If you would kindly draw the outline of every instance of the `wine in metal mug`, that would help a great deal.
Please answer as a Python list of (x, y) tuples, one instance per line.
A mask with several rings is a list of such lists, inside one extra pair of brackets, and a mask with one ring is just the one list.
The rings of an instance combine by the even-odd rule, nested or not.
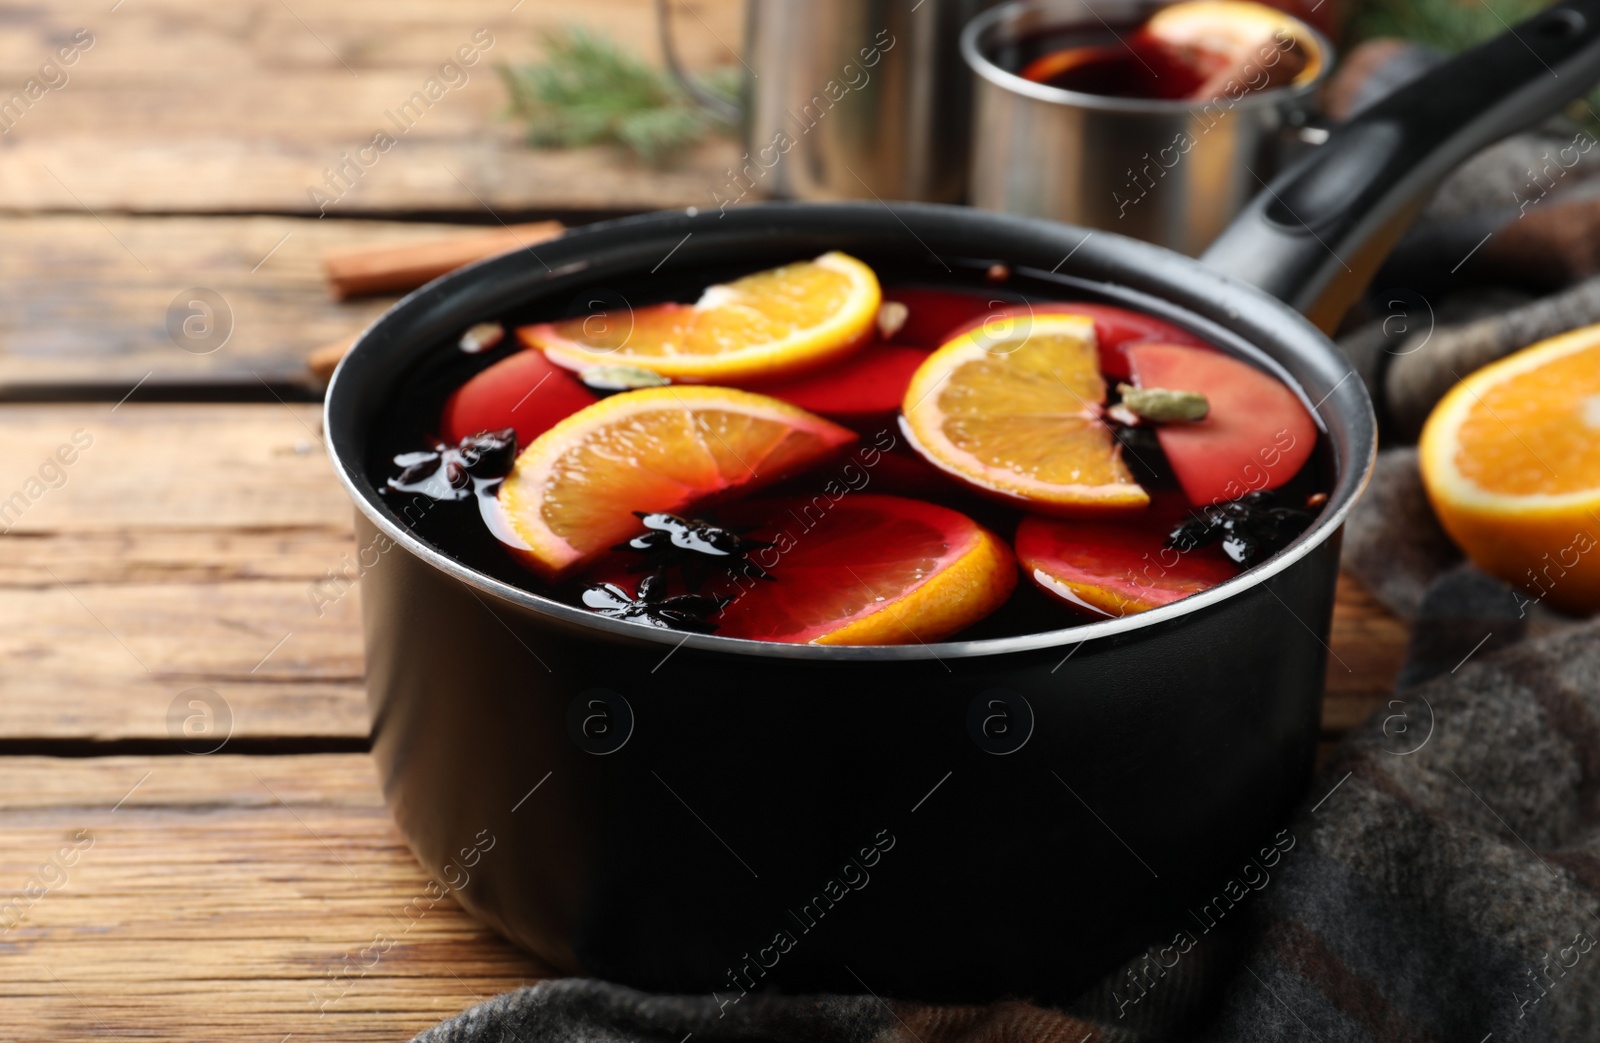
[[(961, 34), (962, 54), (975, 76), (971, 182), (972, 203), (981, 208), (1049, 219), (1126, 234), (1194, 256), (1199, 254), (1277, 171), (1290, 134), (1308, 122), (1314, 98), (1332, 64), (1332, 46), (1312, 28), (1284, 14), (1286, 27), (1240, 60), (1235, 76), (1212, 99), (1131, 97), (1064, 89), (1019, 74), (1043, 43), (1107, 40), (1112, 47), (1166, 4), (1144, 0), (1017, 0), (978, 15)], [(1293, 47), (1304, 47), (1303, 66), (1289, 82), (1279, 85), (1273, 70)]]

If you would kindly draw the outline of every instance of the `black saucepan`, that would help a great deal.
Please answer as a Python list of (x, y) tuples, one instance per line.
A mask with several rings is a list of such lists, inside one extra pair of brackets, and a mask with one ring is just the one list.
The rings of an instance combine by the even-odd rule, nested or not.
[[(1373, 413), (1360, 379), (1304, 312), (1330, 326), (1437, 178), (1471, 151), (1549, 112), (1600, 76), (1600, 0), (1574, 0), (1548, 10), (1370, 110), (1268, 190), (1200, 261), (1115, 235), (949, 207), (895, 204), (773, 205), (656, 214), (587, 227), (539, 248), (486, 261), (416, 291), (369, 328), (338, 370), (327, 395), (326, 432), (337, 470), (357, 505), (357, 541), (377, 552), (361, 584), (374, 747), (388, 803), (422, 864), (472, 912), (555, 967), (653, 989), (711, 991), (730, 1004), (756, 988), (859, 991), (942, 1000), (1069, 996), (1156, 936), (1180, 926), (1199, 934), (1233, 905), (1217, 901), (1253, 855), (1291, 843), (1280, 831), (1308, 783), (1316, 744), (1341, 523), (1366, 479), (1376, 446)], [(374, 434), (404, 379), (481, 320), (558, 315), (576, 298), (608, 290), (639, 304), (663, 285), (761, 268), (836, 248), (933, 283), (975, 284), (998, 261), (1028, 293), (1122, 304), (1182, 325), (1295, 385), (1324, 427), (1332, 494), (1312, 527), (1284, 552), (1222, 586), (1145, 614), (1047, 633), (896, 647), (797, 647), (666, 632), (598, 617), (504, 583), (420, 539), (373, 486)]]

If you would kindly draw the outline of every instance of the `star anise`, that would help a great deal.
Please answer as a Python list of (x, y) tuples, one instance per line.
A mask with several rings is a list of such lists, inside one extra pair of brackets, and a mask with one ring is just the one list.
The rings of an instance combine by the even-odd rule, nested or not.
[(1276, 497), (1270, 492), (1258, 490), (1236, 500), (1202, 507), (1173, 529), (1166, 542), (1166, 546), (1185, 552), (1196, 547), (1219, 542), (1224, 553), (1238, 565), (1248, 566), (1281, 550), (1310, 525), (1313, 517), (1306, 511), (1276, 505)]
[(483, 432), (463, 438), (454, 447), (440, 441), (431, 450), (398, 454), (393, 461), (402, 471), (386, 482), (387, 489), (430, 496), (437, 500), (464, 500), (472, 494), (474, 479), (487, 483), (508, 475), (516, 456), (516, 434), (514, 429), (507, 428), (493, 432)]
[(461, 439), (456, 449), (462, 458), (463, 466), (474, 477), (482, 479), (503, 478), (510, 473), (517, 454), (517, 439), (515, 429), (510, 427), (494, 431), (485, 431)]
[(772, 576), (748, 556), (754, 551), (774, 546), (770, 542), (748, 539), (737, 532), (699, 519), (686, 519), (667, 513), (634, 512), (648, 531), (612, 549), (642, 552), (647, 560), (635, 571), (672, 565), (701, 566), (710, 563), (721, 564), (732, 574), (771, 580)]
[(706, 633), (713, 633), (718, 628), (708, 619), (721, 611), (731, 599), (697, 594), (666, 595), (667, 583), (663, 572), (657, 571), (641, 579), (633, 596), (614, 583), (600, 583), (589, 587), (582, 594), (583, 604), (600, 615), (644, 624), (660, 628)]

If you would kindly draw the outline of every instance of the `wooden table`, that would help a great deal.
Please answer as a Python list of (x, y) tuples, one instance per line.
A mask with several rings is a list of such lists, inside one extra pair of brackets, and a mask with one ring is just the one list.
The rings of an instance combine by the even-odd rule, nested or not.
[[(483, 2), (245, 0), (222, 6), (185, 0), (41, 6), (1, 4), (0, 83), (22, 82), (66, 36), (87, 25), (97, 38), (62, 90), (49, 94), (0, 141), (0, 403), (0, 502), (23, 493), (0, 547), (0, 1038), (22, 1041), (119, 1035), (156, 1039), (401, 1040), (480, 999), (537, 979), (544, 970), (443, 902), (407, 931), (397, 913), (428, 887), (385, 810), (368, 757), (357, 592), (316, 612), (309, 590), (353, 550), (350, 507), (332, 478), (299, 369), (304, 350), (358, 328), (386, 302), (330, 303), (315, 268), (323, 247), (428, 235), (411, 217), (479, 223), (698, 202), (733, 150), (717, 141), (668, 172), (643, 171), (605, 151), (531, 153), (494, 116), (500, 98), (485, 69), (326, 219), (309, 210), (304, 186), (477, 27), (493, 27), (496, 58), (526, 57), (540, 27), (580, 18), (650, 51), (646, 0)], [(1331, 740), (1385, 699), (1405, 641), (1402, 628), (1347, 582), (1335, 618), (1325, 729)], [(208, 356), (179, 351), (164, 329), (168, 304), (190, 286), (220, 291), (235, 315), (229, 343)], [(714, 39), (739, 39), (737, 0), (703, 0), (683, 26), (695, 60), (728, 59)], [(381, 931), (397, 942), (364, 976), (332, 980)], [(82, 449), (59, 471), (45, 462), (76, 435)], [(227, 743), (202, 756), (184, 725)]]
[[(136, 382), (289, 382), (299, 377), (302, 351), (360, 329), (386, 302), (334, 305), (319, 288), (317, 265), (323, 249), (427, 234), (416, 222), (429, 219), (493, 226), (551, 216), (591, 220), (597, 214), (710, 204), (742, 152), (730, 138), (716, 137), (666, 167), (648, 167), (608, 147), (542, 152), (523, 145), (521, 127), (503, 117), (507, 101), (494, 66), (535, 58), (544, 35), (577, 24), (605, 32), (630, 52), (655, 58), (654, 0), (236, 0), (59, 0), (44, 6), (0, 1), (0, 88), (22, 84), (82, 29), (93, 42), (63, 71), (68, 79), (0, 131), (0, 337), (0, 397), (24, 384), (94, 381), (128, 388)], [(201, 356), (175, 349), (165, 317), (177, 294), (195, 286), (220, 292), (233, 311), (233, 333), (224, 350)], [(738, 63), (722, 42), (742, 41), (741, 0), (679, 0), (678, 40), (690, 64)], [(493, 45), (402, 135), (387, 118), (482, 29)], [(326, 187), (325, 174), (387, 127), (398, 142), (326, 209), (312, 201), (311, 189)]]
[[(131, 402), (0, 407), (0, 436), (9, 484), (81, 429), (94, 442), (0, 543), (0, 652), (0, 894), (17, 895), (64, 843), (93, 837), (62, 882), (28, 907), (20, 925), (0, 936), (0, 991), (13, 1039), (69, 1038), (101, 1032), (164, 1038), (399, 1040), (485, 996), (535, 980), (542, 969), (444, 903), (401, 937), (397, 915), (428, 883), (388, 818), (367, 755), (357, 593), (317, 612), (308, 591), (353, 548), (349, 506), (317, 441), (318, 413), (306, 404), (153, 405)], [(1330, 738), (1367, 715), (1386, 695), (1403, 646), (1403, 630), (1348, 582), (1335, 617), (1325, 728)], [(231, 714), (231, 736), (218, 753), (186, 756), (168, 724), (173, 705), (187, 719), (208, 699)], [(364, 977), (336, 987), (328, 977), (380, 931), (399, 941)]]

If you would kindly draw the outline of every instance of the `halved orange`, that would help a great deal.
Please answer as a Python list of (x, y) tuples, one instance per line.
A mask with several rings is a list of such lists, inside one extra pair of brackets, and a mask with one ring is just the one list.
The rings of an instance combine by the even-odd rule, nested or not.
[(714, 620), (719, 635), (783, 642), (855, 645), (907, 644), (939, 641), (975, 623), (1003, 605), (1016, 584), (1015, 558), (1002, 540), (960, 512), (922, 501), (876, 494), (848, 493), (835, 500), (824, 496), (741, 503), (719, 515), (719, 521), (746, 529), (751, 536), (774, 544), (752, 557), (775, 578), (770, 582), (727, 583), (710, 593), (739, 595)]
[(578, 411), (536, 438), (519, 457), (497, 496), (508, 527), (525, 545), (527, 559), (535, 569), (550, 578), (639, 531), (634, 512), (674, 511), (735, 490), (746, 491), (797, 473), (829, 457), (856, 438), (853, 432), (779, 400), (731, 389), (704, 387), (663, 387), (617, 394)]
[(1489, 572), (1564, 610), (1583, 613), (1600, 609), (1600, 393), (1600, 325), (1586, 327), (1534, 345), (1469, 375), (1442, 399), (1426, 422), (1418, 448), (1426, 491), (1444, 528), (1474, 562)]
[(526, 344), (541, 349), (555, 363), (575, 370), (595, 365), (629, 365), (645, 368), (680, 382), (726, 383), (773, 378), (807, 370), (855, 350), (871, 338), (882, 297), (877, 277), (867, 265), (843, 253), (831, 252), (810, 261), (794, 263), (708, 287), (695, 304), (668, 303), (636, 308), (597, 324), (587, 317), (523, 327), (517, 331)]
[(902, 408), (909, 440), (928, 460), (966, 484), (1039, 512), (1068, 515), (1144, 508), (1150, 499), (1121, 460), (1121, 449), (1101, 417), (1107, 388), (1099, 370), (1094, 318), (1081, 314), (1053, 313), (1022, 317), (1005, 329), (985, 328), (962, 333), (934, 352), (912, 377)]

